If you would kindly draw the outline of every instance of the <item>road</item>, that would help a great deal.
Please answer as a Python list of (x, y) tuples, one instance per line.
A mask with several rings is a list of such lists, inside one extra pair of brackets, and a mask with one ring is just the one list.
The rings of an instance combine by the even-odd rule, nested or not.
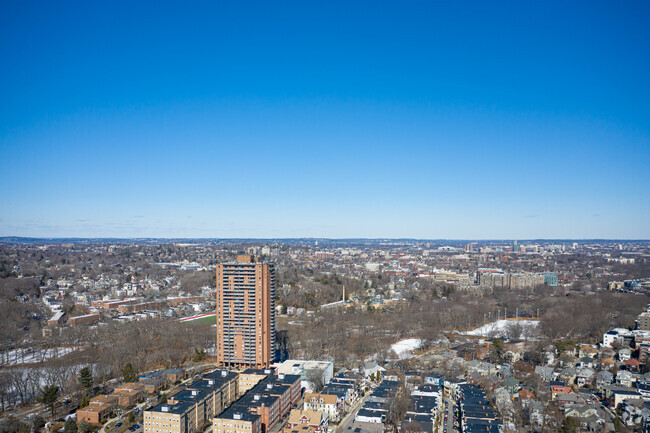
[(367, 395), (357, 401), (357, 402), (351, 409), (343, 418), (335, 430), (339, 433), (342, 433), (354, 420), (356, 414), (363, 405), (369, 396), (370, 394), (369, 392)]
[(459, 433), (459, 430), (457, 429), (458, 423), (454, 421), (456, 416), (455, 411), (455, 406), (454, 402), (450, 399), (443, 399), (445, 406), (440, 415), (441, 415), (439, 421), (440, 423), (438, 431), (442, 433)]
[[(129, 423), (127, 414), (132, 411), (125, 411), (125, 413), (108, 421), (99, 431), (99, 433), (120, 433), (124, 432), (133, 433), (142, 433), (143, 429), (143, 412), (145, 407), (149, 407), (148, 401), (145, 401), (135, 406), (134, 410), (138, 409), (134, 423)], [(138, 424), (139, 428), (132, 431), (128, 429), (134, 424)], [(105, 427), (112, 424), (112, 428), (108, 429)], [(118, 427), (115, 425), (119, 423), (123, 424)]]

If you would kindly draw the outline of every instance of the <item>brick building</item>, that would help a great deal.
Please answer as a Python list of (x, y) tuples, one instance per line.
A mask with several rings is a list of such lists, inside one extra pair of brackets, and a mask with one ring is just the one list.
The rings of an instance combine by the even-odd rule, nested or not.
[(275, 345), (275, 271), (272, 263), (261, 262), (259, 258), (247, 256), (237, 256), (236, 262), (220, 264), (216, 266), (217, 352), (217, 361), (220, 366), (243, 368), (249, 367), (258, 368), (268, 367), (274, 359)]

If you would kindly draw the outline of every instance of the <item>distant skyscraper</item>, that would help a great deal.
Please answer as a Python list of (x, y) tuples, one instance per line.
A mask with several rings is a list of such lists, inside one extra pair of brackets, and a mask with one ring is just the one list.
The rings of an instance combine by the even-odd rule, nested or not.
[(217, 358), (219, 366), (260, 368), (269, 366), (274, 360), (275, 334), (275, 277), (274, 264), (263, 262), (258, 258), (246, 255), (237, 257), (236, 262), (220, 264), (216, 266), (217, 306)]
[(514, 253), (515, 253), (519, 252), (519, 248), (518, 244), (516, 240), (513, 241), (513, 245), (512, 249)]

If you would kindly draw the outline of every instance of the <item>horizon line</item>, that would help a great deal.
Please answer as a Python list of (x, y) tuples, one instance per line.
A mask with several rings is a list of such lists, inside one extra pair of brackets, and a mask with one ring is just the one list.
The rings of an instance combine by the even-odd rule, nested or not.
[(583, 241), (624, 241), (649, 242), (650, 239), (638, 238), (422, 238), (400, 237), (312, 237), (308, 236), (304, 237), (163, 237), (112, 237), (108, 236), (96, 237), (59, 236), (55, 237), (20, 236), (9, 235), (5, 236), (0, 236), (0, 243), (9, 239), (24, 240), (126, 240), (130, 241), (137, 240), (189, 240), (204, 241), (215, 240), (226, 241), (230, 240), (235, 241), (254, 241), (281, 240), (348, 241), (355, 240), (378, 241), (426, 241), (471, 242), (504, 241)]

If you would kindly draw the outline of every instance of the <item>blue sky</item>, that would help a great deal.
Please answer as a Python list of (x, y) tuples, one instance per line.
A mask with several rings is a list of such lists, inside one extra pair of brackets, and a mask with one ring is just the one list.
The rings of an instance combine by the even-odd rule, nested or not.
[(474, 239), (585, 238), (650, 238), (650, 2), (376, 2), (205, 2), (53, 2), (0, 2), (0, 236), (157, 237), (400, 237)]

